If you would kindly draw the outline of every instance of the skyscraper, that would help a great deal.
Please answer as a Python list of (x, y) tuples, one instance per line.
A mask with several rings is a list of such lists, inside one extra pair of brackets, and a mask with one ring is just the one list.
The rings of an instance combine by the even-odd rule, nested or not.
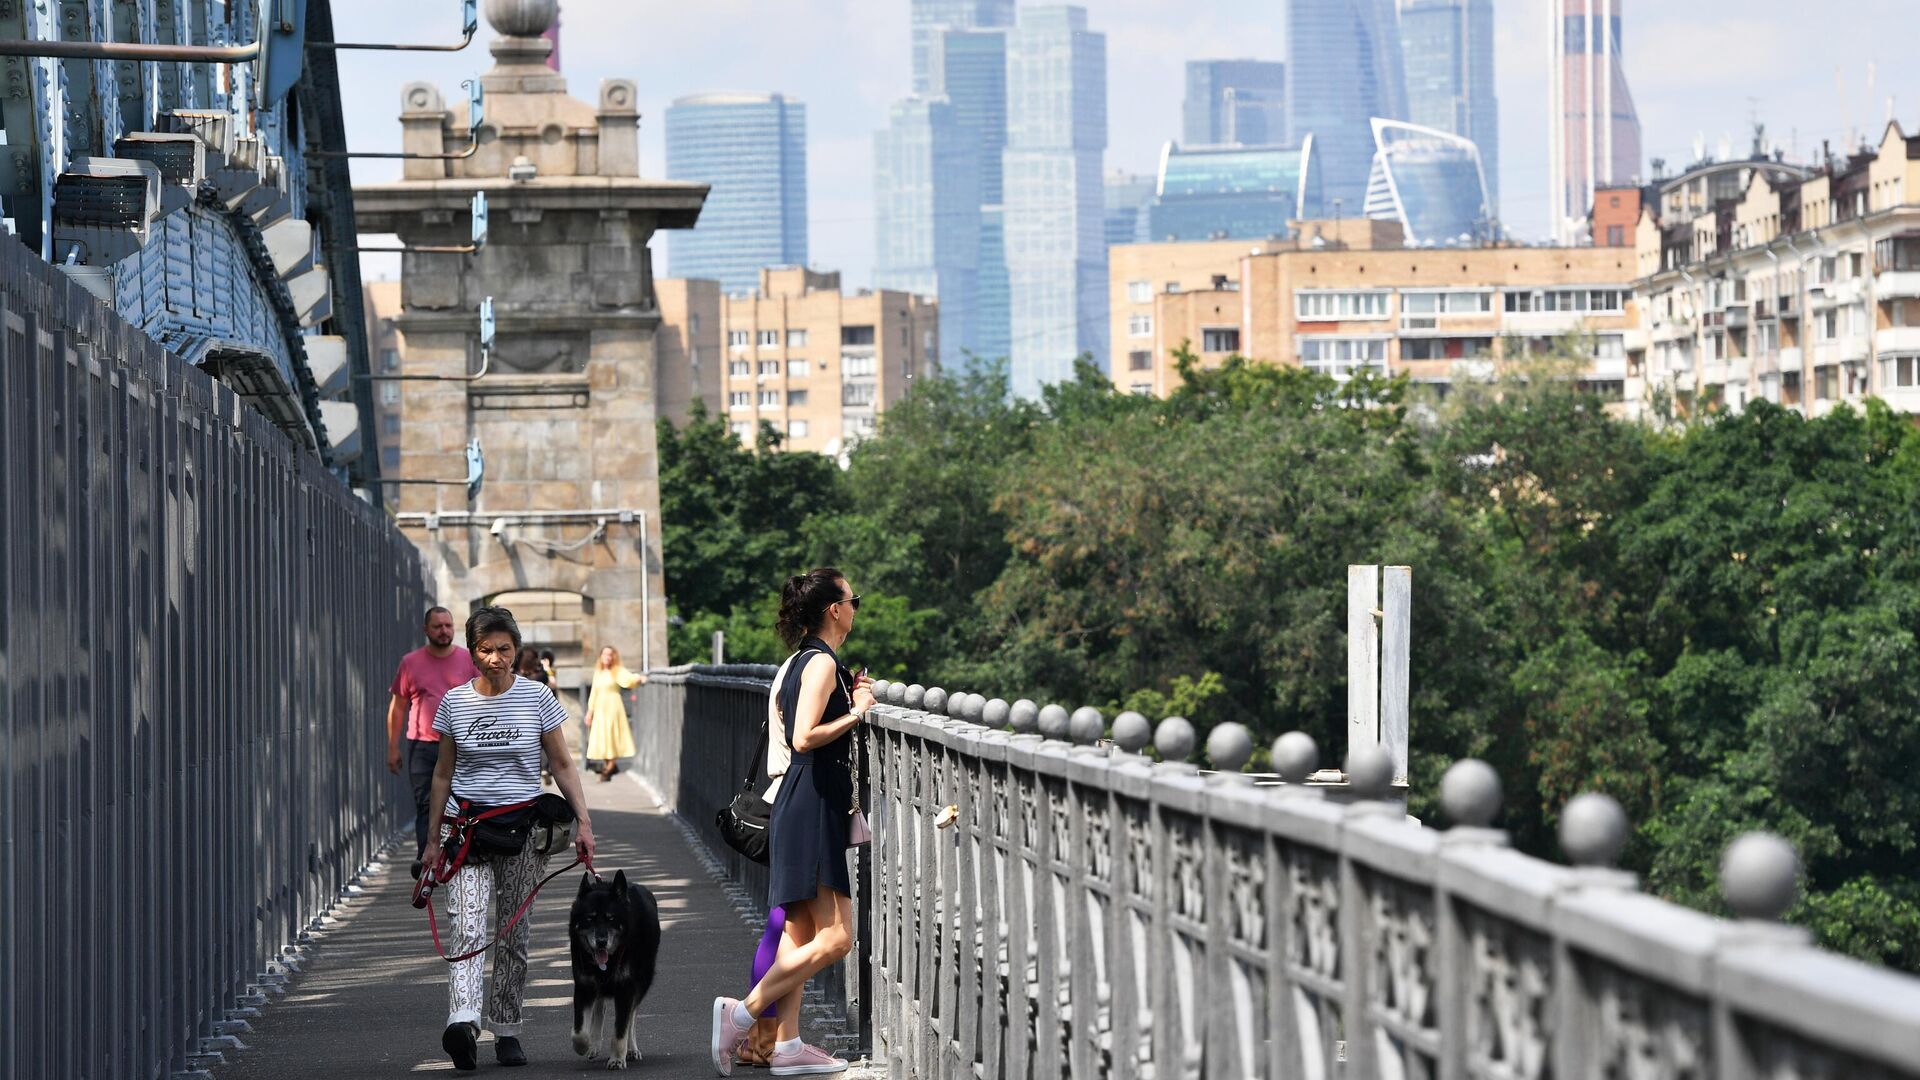
[(1103, 185), (1104, 209), (1103, 233), (1108, 246), (1140, 242), (1144, 240), (1142, 224), (1148, 202), (1153, 198), (1156, 186), (1155, 177), (1135, 175), (1118, 169), (1107, 172)]
[(1485, 174), (1490, 203), (1497, 217), (1498, 175), (1498, 121), (1494, 74), (1493, 0), (1403, 0), (1399, 18), (1407, 93), (1408, 120), (1415, 124), (1464, 137), (1476, 145)]
[(1473, 246), (1493, 238), (1489, 195), (1479, 152), (1471, 140), (1442, 130), (1393, 121), (1375, 120), (1376, 147), (1365, 208), (1366, 217), (1399, 221), (1407, 246)]
[(959, 124), (955, 108), (947, 98), (916, 95), (893, 106), (888, 127), (875, 135), (876, 286), (938, 298), (942, 364), (958, 366), (976, 345), (973, 327), (980, 249), (980, 155), (976, 132)]
[(1075, 6), (1021, 7), (1017, 26), (1007, 34), (1008, 143), (1004, 154), (1005, 241), (1010, 301), (1012, 391), (1019, 396), (1036, 397), (1042, 386), (1070, 378), (1075, 356), (1088, 351), (1103, 365), (1107, 357), (1107, 286), (1102, 163), (1106, 141), (1106, 45), (1104, 35), (1087, 29), (1086, 9)]
[(1642, 134), (1621, 63), (1621, 0), (1551, 0), (1549, 36), (1550, 59), (1549, 144), (1551, 227), (1555, 242), (1571, 244), (1584, 235), (1595, 188), (1638, 182)]
[(1309, 135), (1300, 148), (1223, 146), (1183, 148), (1173, 143), (1164, 148), (1155, 193), (1144, 209), (1144, 239), (1149, 242), (1202, 241), (1220, 239), (1262, 239), (1288, 236), (1290, 221), (1319, 219), (1324, 216), (1322, 189), (1314, 138)]
[(949, 367), (967, 352), (995, 361), (1008, 356), (1009, 305), (1004, 248), (1003, 195), (1003, 156), (1007, 135), (1006, 34), (1002, 29), (944, 29), (934, 36), (929, 57), (930, 93), (942, 94), (952, 103), (956, 122), (976, 140), (980, 219), (980, 248), (977, 260), (977, 288), (968, 339), (943, 338), (943, 348)]
[(1297, 143), (1312, 134), (1320, 161), (1326, 199), (1341, 201), (1344, 216), (1360, 216), (1374, 148), (1371, 121), (1375, 118), (1406, 120), (1406, 90), (1394, 0), (1291, 0), (1287, 5), (1286, 103), (1289, 139)]
[(1250, 146), (1276, 145), (1287, 141), (1285, 97), (1285, 63), (1254, 60), (1194, 60), (1186, 63), (1186, 94), (1183, 105), (1183, 144), (1190, 147), (1237, 143)]
[(919, 93), (937, 92), (938, 83), (932, 73), (935, 39), (942, 29), (1007, 28), (1014, 24), (1015, 0), (911, 0), (913, 91)]
[(807, 256), (805, 105), (776, 93), (712, 93), (679, 98), (665, 112), (666, 169), (670, 179), (709, 183), (712, 189), (696, 229), (674, 235), (669, 242), (670, 277), (718, 279), (729, 294), (756, 289), (761, 267), (806, 264)]

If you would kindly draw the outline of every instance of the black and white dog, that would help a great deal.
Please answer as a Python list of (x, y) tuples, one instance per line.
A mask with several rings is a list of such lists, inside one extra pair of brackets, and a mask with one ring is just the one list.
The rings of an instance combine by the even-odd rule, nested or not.
[[(571, 908), (569, 922), (574, 998), (572, 1040), (576, 1054), (593, 1057), (601, 1052), (604, 1014), (610, 1006), (613, 1012), (612, 1032), (606, 1047), (609, 1069), (625, 1069), (628, 1061), (641, 1059), (632, 1027), (638, 1010), (654, 979), (661, 934), (656, 898), (645, 886), (628, 882), (622, 870), (609, 881), (597, 881), (586, 873)], [(591, 1031), (586, 1021), (591, 1010)]]

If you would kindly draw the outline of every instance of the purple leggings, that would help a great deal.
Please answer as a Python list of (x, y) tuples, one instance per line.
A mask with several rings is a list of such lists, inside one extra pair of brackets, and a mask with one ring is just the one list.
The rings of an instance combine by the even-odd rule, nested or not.
[[(767, 928), (757, 949), (752, 968), (752, 984), (757, 986), (774, 964), (784, 929), (785, 917), (784, 908), (776, 906), (770, 910)], [(764, 1019), (777, 1015), (777, 1005), (770, 1005), (760, 1018)]]

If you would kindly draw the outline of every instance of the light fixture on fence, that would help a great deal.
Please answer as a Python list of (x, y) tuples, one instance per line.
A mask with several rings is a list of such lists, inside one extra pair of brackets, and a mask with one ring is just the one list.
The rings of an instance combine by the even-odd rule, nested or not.
[(475, 383), (489, 372), (491, 349), (495, 340), (496, 324), (493, 298), (489, 296), (483, 299), (479, 309), (479, 340), (482, 357), (479, 369), (471, 374), (461, 375), (388, 375), (365, 374), (355, 376), (356, 380), (376, 382), (401, 381), (433, 381)]
[(462, 86), (467, 90), (469, 107), (468, 146), (464, 151), (445, 153), (386, 152), (357, 151), (309, 150), (306, 157), (320, 159), (337, 159), (463, 160), (475, 156), (480, 144), (479, 132), (484, 116), (484, 91), (479, 79), (463, 80)]
[(475, 191), (471, 201), (470, 211), (472, 223), (470, 243), (462, 245), (422, 245), (386, 247), (356, 246), (334, 247), (331, 251), (359, 253), (442, 254), (474, 254), (484, 247), (488, 234), (488, 204), (485, 191)]
[(462, 0), (462, 38), (457, 44), (416, 44), (313, 42), (308, 46), (314, 49), (455, 52), (463, 50), (470, 45), (476, 33), (478, 22), (477, 0)]

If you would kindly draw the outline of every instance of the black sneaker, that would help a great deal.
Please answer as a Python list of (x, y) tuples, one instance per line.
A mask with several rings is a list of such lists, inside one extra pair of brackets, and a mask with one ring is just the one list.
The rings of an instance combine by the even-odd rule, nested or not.
[(517, 1037), (509, 1036), (499, 1036), (496, 1040), (496, 1061), (503, 1066), (523, 1066), (527, 1064), (527, 1057)]
[(473, 1071), (477, 1069), (477, 1030), (474, 1024), (461, 1022), (449, 1025), (445, 1030), (442, 1041), (443, 1050), (448, 1054), (456, 1068), (461, 1071)]

